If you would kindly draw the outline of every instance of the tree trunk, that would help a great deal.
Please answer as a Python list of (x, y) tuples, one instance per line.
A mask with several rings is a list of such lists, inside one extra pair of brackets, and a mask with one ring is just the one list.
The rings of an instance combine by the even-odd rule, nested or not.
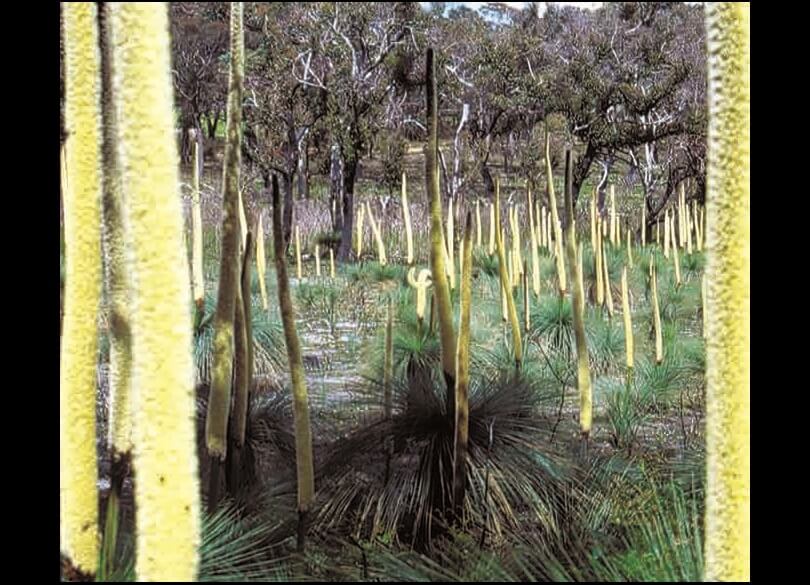
[(343, 204), (342, 209), (343, 217), (341, 233), (341, 242), (338, 255), (338, 259), (342, 261), (348, 260), (351, 251), (353, 224), (353, 195), (357, 166), (357, 160), (350, 159), (345, 161), (343, 172)]
[(341, 206), (343, 187), (343, 166), (339, 148), (336, 143), (332, 145), (331, 152), (330, 177), (330, 212), (332, 220), (332, 230), (335, 232), (340, 232), (343, 224)]
[(298, 199), (309, 199), (308, 168), (309, 162), (306, 141), (302, 141), (299, 152), (297, 168), (298, 176)]
[(287, 253), (291, 241), (292, 229), (292, 223), (294, 203), (293, 194), (293, 174), (281, 175), (284, 182), (283, 224), (284, 248), (284, 253)]
[(495, 190), (494, 181), (491, 173), (487, 165), (483, 164), (481, 167), (481, 174), (484, 184), (487, 195), (491, 200), (494, 200)]

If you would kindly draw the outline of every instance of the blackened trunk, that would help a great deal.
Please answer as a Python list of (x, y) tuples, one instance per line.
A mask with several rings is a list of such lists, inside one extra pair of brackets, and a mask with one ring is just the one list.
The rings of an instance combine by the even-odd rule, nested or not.
[(487, 165), (483, 164), (481, 167), (481, 174), (484, 184), (487, 195), (489, 199), (494, 200), (495, 193), (495, 189), (494, 182), (492, 175)]
[(343, 207), (342, 205), (343, 219), (341, 233), (341, 241), (338, 255), (338, 259), (344, 262), (348, 260), (351, 252), (352, 244), (353, 220), (353, 207), (354, 199), (353, 195), (354, 189), (357, 166), (357, 161), (351, 159), (345, 161), (343, 176)]
[(339, 148), (337, 144), (333, 144), (331, 150), (330, 177), (330, 213), (332, 221), (332, 228), (333, 232), (341, 232), (343, 223), (342, 218), (342, 205), (341, 207), (343, 188), (343, 166)]
[(306, 142), (304, 141), (301, 148), (299, 150), (299, 154), (297, 170), (298, 176), (298, 196), (299, 200), (309, 198), (308, 179), (308, 164), (309, 162)]
[(293, 175), (283, 175), (284, 187), (283, 222), (283, 234), (284, 238), (285, 254), (287, 253), (291, 241), (293, 212), (294, 203), (293, 196)]

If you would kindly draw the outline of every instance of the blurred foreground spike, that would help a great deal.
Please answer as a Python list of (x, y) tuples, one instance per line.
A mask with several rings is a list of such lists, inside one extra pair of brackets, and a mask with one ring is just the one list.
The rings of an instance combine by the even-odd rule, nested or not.
[(709, 107), (706, 216), (707, 284), (707, 477), (705, 567), (704, 579), (708, 581), (750, 581), (750, 185), (750, 3), (707, 3)]
[(96, 572), (98, 561), (98, 507), (96, 445), (96, 369), (98, 340), (97, 317), (101, 292), (101, 203), (100, 64), (96, 27), (97, 11), (95, 3), (67, 3), (63, 5), (64, 22), (66, 94), (65, 121), (70, 137), (66, 144), (66, 174), (70, 179), (64, 194), (65, 252), (66, 277), (60, 372), (60, 548), (70, 571), (92, 576)]

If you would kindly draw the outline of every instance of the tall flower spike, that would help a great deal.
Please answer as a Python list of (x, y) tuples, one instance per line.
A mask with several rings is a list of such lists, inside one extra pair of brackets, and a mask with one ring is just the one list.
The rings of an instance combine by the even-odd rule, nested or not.
[(97, 320), (101, 290), (100, 228), (101, 224), (101, 154), (99, 74), (100, 68), (96, 22), (96, 3), (64, 3), (64, 21), (66, 94), (65, 99), (65, 121), (69, 135), (66, 148), (67, 175), (70, 179), (64, 194), (65, 259), (66, 271), (60, 366), (60, 549), (73, 569), (90, 576), (96, 572), (98, 560), (98, 512), (96, 444), (96, 368), (98, 339)]
[(197, 579), (199, 535), (199, 495), (195, 421), (194, 368), (191, 351), (192, 335), (188, 309), (191, 303), (187, 257), (183, 245), (183, 212), (178, 186), (177, 153), (172, 131), (174, 125), (168, 9), (164, 3), (115, 3), (112, 8), (113, 37), (115, 41), (115, 95), (118, 102), (119, 151), (127, 212), (132, 276), (134, 463), (137, 485), (135, 492), (137, 513), (136, 572), (138, 581), (192, 581)]
[(707, 282), (706, 428), (707, 456), (705, 579), (709, 581), (750, 581), (750, 172), (750, 3), (707, 3), (709, 111), (706, 214)]

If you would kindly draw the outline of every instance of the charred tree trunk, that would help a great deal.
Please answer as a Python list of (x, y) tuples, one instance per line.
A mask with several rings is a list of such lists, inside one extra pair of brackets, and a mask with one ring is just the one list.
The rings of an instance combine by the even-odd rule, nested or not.
[(298, 199), (309, 199), (308, 168), (309, 164), (307, 144), (306, 140), (302, 140), (299, 150), (297, 169), (298, 177), (297, 181), (298, 185)]
[(354, 189), (357, 167), (357, 160), (353, 159), (344, 160), (343, 179), (343, 190), (342, 211), (343, 217), (341, 233), (341, 241), (338, 255), (338, 259), (342, 261), (348, 260), (350, 255), (352, 244), (353, 218)]
[(330, 213), (332, 221), (332, 228), (333, 232), (341, 232), (343, 223), (342, 218), (342, 207), (341, 207), (343, 188), (343, 165), (338, 144), (333, 144), (331, 148), (330, 179)]

